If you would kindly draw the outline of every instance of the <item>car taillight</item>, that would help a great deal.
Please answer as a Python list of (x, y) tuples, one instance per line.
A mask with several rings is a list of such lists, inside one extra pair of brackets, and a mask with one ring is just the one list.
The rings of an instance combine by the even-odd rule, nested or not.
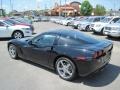
[(98, 53), (96, 51), (93, 56), (94, 60), (95, 59), (98, 57)]
[(102, 56), (103, 52), (104, 51), (99, 51), (98, 54), (98, 56)]
[(94, 53), (93, 58), (95, 59), (105, 55), (104, 51), (102, 50), (100, 51), (98, 51)]

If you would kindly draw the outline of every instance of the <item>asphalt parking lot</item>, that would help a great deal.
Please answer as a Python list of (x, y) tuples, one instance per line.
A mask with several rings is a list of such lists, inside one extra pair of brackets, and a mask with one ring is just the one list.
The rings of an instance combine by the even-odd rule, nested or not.
[[(94, 76), (82, 78), (78, 78), (78, 79), (72, 82), (70, 82), (60, 79), (58, 75), (53, 71), (41, 66), (30, 62), (26, 62), (25, 60), (15, 60), (11, 59), (7, 51), (7, 43), (9, 39), (0, 39), (0, 90), (119, 90), (120, 88), (120, 39), (108, 39), (110, 40), (114, 43), (114, 47), (110, 63), (102, 72), (94, 75)], [(71, 27), (67, 27), (65, 26), (59, 25), (49, 22), (42, 22), (38, 23), (34, 23), (36, 33), (41, 33), (49, 30), (62, 28), (71, 29)], [(95, 35), (92, 34), (92, 32), (82, 32), (85, 33), (99, 39), (107, 39), (105, 36)]]

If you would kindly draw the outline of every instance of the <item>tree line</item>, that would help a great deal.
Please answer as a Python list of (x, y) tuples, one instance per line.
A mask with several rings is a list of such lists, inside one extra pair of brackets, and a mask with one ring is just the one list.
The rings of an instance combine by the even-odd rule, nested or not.
[(96, 15), (97, 15), (101, 16), (106, 14), (106, 8), (103, 6), (98, 4), (98, 6), (97, 4), (95, 8), (91, 7), (93, 6), (88, 2), (90, 1), (86, 0), (81, 4), (80, 13), (81, 11), (81, 15), (86, 16), (93, 15), (91, 14)]

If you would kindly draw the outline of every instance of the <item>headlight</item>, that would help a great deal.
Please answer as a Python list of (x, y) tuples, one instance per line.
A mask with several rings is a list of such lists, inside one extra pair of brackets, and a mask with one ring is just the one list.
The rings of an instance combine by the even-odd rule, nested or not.
[(32, 30), (29, 28), (21, 28), (24, 30)]
[(111, 30), (120, 30), (120, 27), (111, 27)]

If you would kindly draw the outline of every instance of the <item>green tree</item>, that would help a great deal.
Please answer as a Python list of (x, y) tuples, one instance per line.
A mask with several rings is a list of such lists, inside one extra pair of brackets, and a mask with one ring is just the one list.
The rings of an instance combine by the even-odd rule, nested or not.
[(100, 5), (96, 5), (96, 8), (94, 10), (94, 14), (97, 15), (105, 15), (106, 14), (106, 10), (104, 6)]
[(93, 7), (92, 6), (89, 2), (88, 0), (85, 0), (81, 5), (80, 11), (82, 15), (86, 16), (91, 15), (92, 11), (93, 11)]

